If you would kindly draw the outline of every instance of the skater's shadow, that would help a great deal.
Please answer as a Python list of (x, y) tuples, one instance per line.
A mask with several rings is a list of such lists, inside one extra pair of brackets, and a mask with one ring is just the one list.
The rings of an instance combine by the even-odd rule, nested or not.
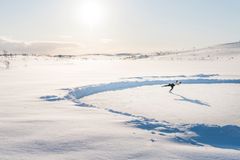
[(210, 107), (210, 105), (208, 103), (200, 101), (201, 100), (195, 99), (191, 99), (178, 94), (171, 92), (170, 93), (180, 98), (174, 100), (180, 101), (183, 101), (196, 104), (199, 105)]

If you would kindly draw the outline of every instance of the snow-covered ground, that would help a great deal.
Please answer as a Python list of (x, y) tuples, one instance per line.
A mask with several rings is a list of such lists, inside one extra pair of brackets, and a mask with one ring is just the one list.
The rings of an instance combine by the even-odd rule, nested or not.
[[(225, 52), (229, 51), (231, 55), (215, 54), (222, 48), (215, 49), (208, 48), (207, 56), (211, 50), (211, 58), (204, 59), (200, 56), (192, 56), (196, 53), (185, 53), (187, 58), (180, 58), (179, 54), (159, 58), (149, 57), (124, 60), (118, 56), (111, 60), (102, 58), (94, 60), (76, 57), (68, 58), (64, 57), (26, 56), (0, 57), (0, 160), (18, 160), (47, 159), (51, 160), (100, 159), (220, 159), (231, 159), (238, 160), (240, 156), (240, 69), (239, 53), (235, 47), (230, 47), (232, 52), (224, 48)], [(183, 83), (175, 88), (170, 94), (168, 88), (161, 86), (179, 79)]]

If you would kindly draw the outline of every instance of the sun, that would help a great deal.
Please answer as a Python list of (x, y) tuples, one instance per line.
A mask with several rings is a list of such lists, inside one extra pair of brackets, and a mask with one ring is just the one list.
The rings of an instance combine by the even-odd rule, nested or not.
[(94, 1), (90, 1), (80, 4), (77, 10), (77, 17), (79, 21), (83, 24), (87, 25), (91, 27), (101, 25), (99, 24), (103, 23), (104, 17), (104, 9), (102, 5)]

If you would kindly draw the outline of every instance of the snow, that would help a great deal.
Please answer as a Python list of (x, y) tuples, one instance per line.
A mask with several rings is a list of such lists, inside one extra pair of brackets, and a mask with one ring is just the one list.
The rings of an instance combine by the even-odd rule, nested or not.
[[(239, 54), (237, 45), (230, 44), (207, 49), (207, 53), (202, 49), (201, 53), (211, 54), (211, 59), (202, 60), (200, 55), (191, 57), (196, 51), (187, 52), (187, 57), (176, 54), (157, 57), (152, 56), (136, 58), (127, 60), (120, 56), (131, 56), (127, 54), (120, 54), (104, 60), (103, 56), (93, 58), (70, 57), (26, 56), (21, 55), (0, 57), (0, 159), (6, 160), (33, 159), (39, 160), (46, 159), (52, 160), (81, 159), (195, 159), (203, 160), (218, 159), (227, 159), (238, 160), (240, 156), (240, 113), (240, 87)], [(169, 94), (169, 88), (161, 86), (179, 79), (183, 83), (174, 88), (173, 92)], [(216, 50), (223, 50), (233, 53), (229, 55), (227, 54), (216, 55)]]

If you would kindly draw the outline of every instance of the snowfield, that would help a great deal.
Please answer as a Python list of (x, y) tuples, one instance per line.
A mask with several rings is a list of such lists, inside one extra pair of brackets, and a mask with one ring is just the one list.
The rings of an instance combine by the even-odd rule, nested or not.
[[(94, 58), (76, 57), (22, 56), (0, 56), (0, 160), (43, 160), (112, 159), (120, 160), (129, 159), (189, 159), (200, 160), (221, 159), (240, 160), (240, 69), (240, 57), (238, 43), (217, 46), (201, 50), (174, 54), (131, 57), (127, 54), (121, 54), (104, 59), (104, 56), (94, 55)], [(169, 93), (170, 88), (161, 86), (175, 81), (180, 80), (182, 84), (174, 88), (173, 92)]]

